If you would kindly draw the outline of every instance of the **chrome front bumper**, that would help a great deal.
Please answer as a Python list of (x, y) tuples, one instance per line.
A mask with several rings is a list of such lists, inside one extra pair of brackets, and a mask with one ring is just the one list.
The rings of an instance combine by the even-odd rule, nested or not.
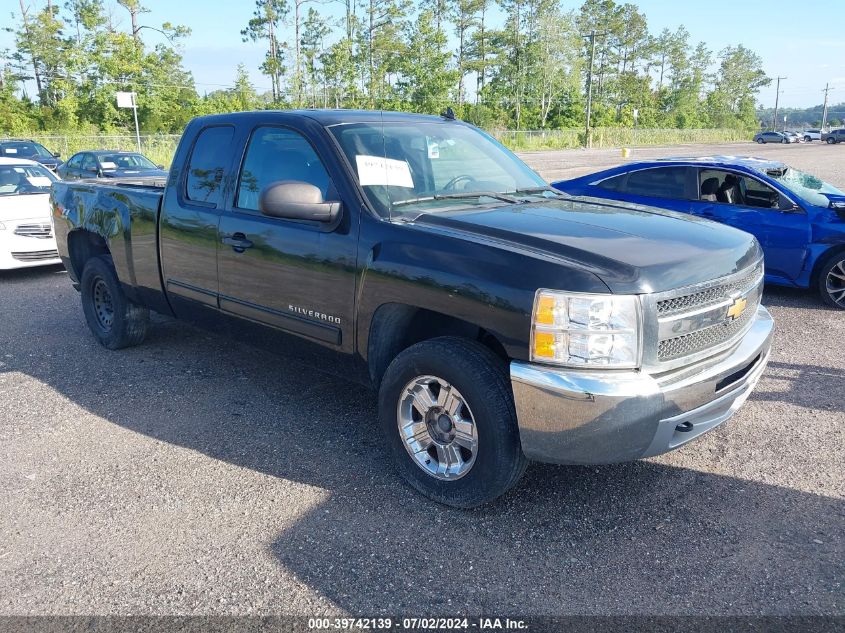
[(511, 362), (510, 370), (523, 452), (528, 458), (544, 462), (578, 464), (595, 464), (628, 461), (660, 454), (677, 448), (727, 420), (744, 402), (758, 381), (769, 359), (774, 322), (766, 309), (760, 306), (750, 329), (735, 348), (715, 362), (706, 362), (660, 375), (631, 370), (579, 370), (561, 369), (521, 362)]

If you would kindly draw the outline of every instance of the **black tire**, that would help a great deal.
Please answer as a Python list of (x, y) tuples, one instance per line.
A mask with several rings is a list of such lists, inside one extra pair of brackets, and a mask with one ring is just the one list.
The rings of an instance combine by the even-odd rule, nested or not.
[(804, 137), (804, 141), (808, 143), (812, 141), (812, 139), (810, 136), (806, 135)]
[(828, 137), (825, 141), (829, 144), (835, 144), (836, 142), (836, 140), (832, 137)]
[(781, 140), (781, 144), (787, 144), (789, 143), (788, 139), (784, 138), (782, 139)]
[[(474, 341), (455, 337), (441, 337), (416, 344), (400, 353), (387, 369), (379, 389), (379, 418), (389, 451), (399, 472), (414, 489), (437, 502), (460, 508), (470, 508), (494, 500), (516, 484), (526, 468), (527, 460), (522, 451), (507, 364), (486, 347)], [(478, 434), (478, 448), (474, 463), (466, 474), (455, 480), (443, 481), (423, 470), (410, 455), (399, 432), (398, 407), (406, 386), (419, 376), (433, 376), (444, 380), (459, 391), (471, 410)]]
[(126, 298), (116, 274), (110, 256), (90, 258), (86, 263), (81, 278), (81, 294), (83, 309), (89, 329), (100, 344), (109, 349), (115, 350), (140, 344), (145, 338), (149, 325), (149, 310), (131, 302)]
[[(828, 305), (832, 307), (845, 310), (845, 296), (841, 292), (835, 291), (832, 295), (828, 288), (828, 279), (831, 273), (837, 274), (845, 272), (845, 251), (840, 251), (826, 258), (819, 267), (819, 271), (817, 279), (817, 289), (822, 300)], [(840, 282), (837, 275), (833, 280), (835, 284), (833, 288), (845, 290), (845, 281)]]
[(767, 142), (762, 138), (758, 138), (757, 141), (758, 144), (764, 144)]

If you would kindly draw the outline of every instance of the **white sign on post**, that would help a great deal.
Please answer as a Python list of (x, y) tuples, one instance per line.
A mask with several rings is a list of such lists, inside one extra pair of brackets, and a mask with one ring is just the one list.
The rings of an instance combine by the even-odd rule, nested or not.
[(135, 108), (135, 94), (132, 92), (116, 92), (117, 107), (122, 108)]
[(133, 92), (116, 92), (117, 108), (131, 108), (133, 111), (136, 133), (137, 151), (141, 153), (140, 135), (139, 130), (137, 112), (136, 94)]

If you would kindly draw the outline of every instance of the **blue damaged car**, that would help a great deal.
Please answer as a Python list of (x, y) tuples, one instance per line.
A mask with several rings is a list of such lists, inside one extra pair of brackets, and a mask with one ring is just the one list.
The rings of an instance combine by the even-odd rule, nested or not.
[(765, 253), (766, 283), (816, 289), (827, 304), (845, 310), (845, 193), (816, 177), (775, 161), (746, 157), (716, 156), (693, 158), (673, 158), (634, 162), (581, 177), (552, 183), (553, 187), (573, 196), (599, 198), (656, 207), (695, 215), (730, 225), (753, 234), (761, 244)]

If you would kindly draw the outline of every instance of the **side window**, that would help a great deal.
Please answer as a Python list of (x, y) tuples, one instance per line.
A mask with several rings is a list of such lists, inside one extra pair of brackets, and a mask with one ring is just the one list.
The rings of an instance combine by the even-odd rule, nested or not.
[(754, 178), (721, 170), (701, 169), (699, 177), (700, 199), (741, 206), (778, 209), (781, 201), (779, 193), (769, 186)]
[(672, 198), (683, 199), (687, 198), (686, 187), (687, 167), (665, 167), (661, 168), (647, 169), (629, 173), (625, 190), (628, 194), (665, 198)]
[(311, 145), (301, 134), (285, 128), (271, 127), (259, 127), (254, 132), (248, 146), (239, 180), (237, 207), (249, 210), (258, 210), (258, 199), (261, 192), (270, 183), (283, 180), (289, 180), (305, 182), (313, 185), (320, 189), (324, 199), (328, 199), (331, 183), (325, 168)]
[(97, 170), (97, 164), (95, 159), (93, 155), (89, 153), (83, 155), (81, 163), (81, 168), (85, 170)]
[(623, 191), (623, 187), (625, 179), (628, 175), (624, 173), (610, 178), (608, 178), (598, 183), (597, 182), (597, 186), (604, 189), (612, 191)]
[(75, 168), (73, 169), (79, 168), (81, 164), (81, 160), (82, 156), (78, 154), (69, 159), (67, 164), (69, 168)]
[(203, 129), (199, 134), (193, 148), (189, 162), (186, 181), (186, 197), (190, 200), (220, 205), (222, 201), (222, 188), (225, 181), (226, 171), (230, 163), (231, 151), (231, 144), (235, 129), (231, 126), (215, 126)]

